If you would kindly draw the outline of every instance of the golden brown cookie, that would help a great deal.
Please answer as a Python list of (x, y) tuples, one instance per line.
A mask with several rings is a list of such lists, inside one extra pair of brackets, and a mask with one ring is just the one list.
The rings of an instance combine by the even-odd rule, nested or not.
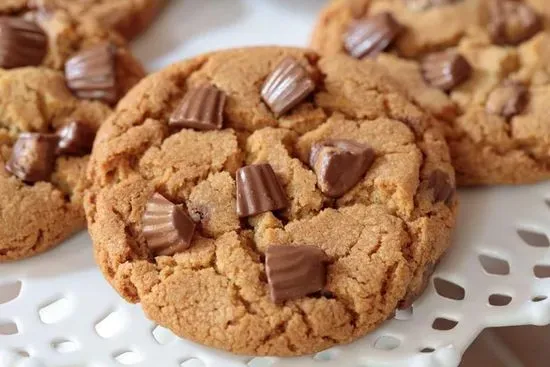
[[(20, 68), (13, 70), (0, 70), (0, 167), (0, 244), (0, 262), (14, 260), (40, 253), (54, 246), (85, 225), (82, 201), (87, 155), (96, 130), (112, 111), (104, 103), (76, 99), (67, 88), (63, 74), (56, 71), (37, 68)], [(60, 131), (65, 127), (70, 128), (72, 124), (84, 130), (86, 134), (76, 142), (68, 133), (61, 140), (56, 137), (55, 132)], [(25, 132), (41, 133), (41, 135), (26, 135)], [(16, 143), (20, 154), (15, 154)], [(58, 144), (62, 151), (57, 153)]]
[(34, 7), (45, 9), (63, 9), (73, 16), (79, 18), (84, 16), (94, 18), (105, 28), (114, 30), (129, 40), (135, 37), (149, 26), (162, 8), (167, 0), (58, 0), (29, 0)]
[[(2, 32), (0, 39), (3, 45), (1, 52), (13, 54), (12, 50), (5, 50), (10, 46), (19, 48), (26, 45), (26, 49), (19, 50), (19, 54), (26, 56), (30, 49), (41, 49), (44, 55), (30, 59), (24, 58), (19, 65), (5, 65), (0, 54), (0, 68), (9, 68), (27, 66), (44, 66), (62, 71), (66, 61), (76, 53), (98, 44), (108, 42), (116, 46), (118, 58), (122, 60), (128, 73), (124, 78), (128, 82), (128, 86), (133, 85), (144, 74), (142, 66), (131, 54), (124, 39), (114, 31), (106, 30), (95, 18), (87, 16), (76, 16), (64, 9), (36, 7), (26, 1), (9, 1), (0, 3), (0, 25)], [(45, 38), (46, 42), (38, 42), (38, 37)], [(133, 74), (140, 75), (137, 79)]]
[(201, 56), (171, 66), (145, 79), (120, 102), (117, 110), (99, 131), (89, 167), (90, 189), (84, 201), (97, 262), (109, 282), (127, 301), (140, 303), (150, 318), (181, 336), (214, 347), (250, 355), (301, 355), (358, 339), (390, 317), (398, 307), (408, 307), (423, 290), (433, 268), (448, 247), (456, 213), (455, 180), (446, 143), (434, 120), (404, 97), (402, 90), (374, 62), (358, 62), (344, 55), (321, 57), (307, 50), (274, 47), (230, 50)]
[[(550, 18), (549, 8), (544, 1), (478, 0), (389, 0), (385, 1), (343, 0), (332, 2), (322, 14), (313, 36), (313, 47), (323, 53), (355, 53), (358, 58), (374, 57), (399, 80), (413, 100), (447, 123), (447, 136), (457, 174), (457, 183), (463, 185), (528, 183), (550, 178), (550, 127), (543, 102), (550, 86), (548, 76), (548, 35), (544, 28)], [(367, 33), (355, 32), (354, 44), (348, 41), (354, 29), (364, 30), (379, 13), (392, 18), (402, 29), (395, 37), (379, 26), (372, 28)], [(381, 39), (391, 39), (379, 54), (373, 55), (363, 50), (377, 36)]]
[(0, 17), (0, 107), (0, 220), (0, 262), (20, 259), (42, 252), (58, 244), (85, 224), (82, 203), (86, 165), (97, 128), (111, 114), (111, 107), (145, 75), (141, 64), (129, 54), (123, 41), (101, 29), (94, 21), (75, 23), (63, 11), (47, 14), (29, 11), (21, 14)]

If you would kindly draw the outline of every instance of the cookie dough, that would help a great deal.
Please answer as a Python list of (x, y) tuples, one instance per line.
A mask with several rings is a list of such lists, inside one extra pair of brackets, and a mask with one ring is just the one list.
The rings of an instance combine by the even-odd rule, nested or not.
[(149, 26), (162, 8), (167, 0), (81, 0), (77, 1), (73, 0), (30, 0), (34, 7), (45, 9), (63, 9), (73, 16), (79, 18), (84, 16), (96, 19), (103, 27), (114, 30), (129, 40), (135, 37)]
[[(519, 1), (495, 1), (465, 0), (433, 1), (395, 0), (383, 1), (350, 0), (332, 2), (321, 15), (312, 40), (314, 48), (325, 54), (348, 53), (345, 42), (351, 28), (377, 14), (390, 14), (403, 30), (389, 41), (383, 53), (372, 56), (395, 76), (415, 101), (445, 122), (447, 135), (459, 185), (521, 184), (534, 182), (550, 178), (550, 127), (543, 102), (550, 86), (548, 76), (548, 34), (545, 29), (550, 15), (546, 2), (533, 0)], [(441, 57), (452, 54), (466, 60), (471, 70), (467, 73), (452, 71), (443, 76), (443, 70), (452, 70), (451, 63), (441, 62)], [(389, 39), (389, 34), (385, 33), (384, 39)]]
[(238, 49), (203, 55), (174, 65), (148, 77), (121, 101), (117, 110), (99, 131), (87, 174), (91, 184), (84, 203), (97, 261), (105, 277), (126, 300), (140, 303), (148, 317), (183, 337), (211, 346), (246, 355), (303, 355), (357, 339), (383, 323), (398, 307), (407, 308), (427, 285), (427, 278), (449, 245), (456, 212), (454, 173), (445, 141), (434, 120), (404, 96), (403, 90), (372, 61), (359, 62), (344, 55), (322, 57), (311, 51), (278, 47)]

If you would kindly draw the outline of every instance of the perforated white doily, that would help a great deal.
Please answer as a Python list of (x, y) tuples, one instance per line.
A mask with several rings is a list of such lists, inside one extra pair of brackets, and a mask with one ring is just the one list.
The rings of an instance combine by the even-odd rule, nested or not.
[[(168, 331), (145, 319), (139, 306), (127, 304), (107, 285), (93, 263), (90, 239), (84, 232), (68, 241), (62, 246), (41, 256), (17, 263), (0, 265), (0, 367), (38, 366), (37, 359), (49, 367), (74, 366), (107, 367), (121, 365), (144, 366), (221, 367), (319, 367), (328, 366), (351, 367), (456, 367), (466, 348), (483, 328), (491, 326), (550, 323), (550, 257), (549, 246), (550, 182), (532, 186), (467, 190), (460, 193), (461, 211), (453, 247), (438, 268), (428, 290), (410, 312), (400, 312), (376, 332), (350, 345), (334, 348), (310, 357), (288, 359), (240, 357), (207, 348), (175, 337)], [(152, 70), (188, 56), (220, 47), (271, 43), (304, 45), (318, 9), (324, 1), (304, 0), (298, 2), (290, 0), (173, 0), (171, 5), (151, 31), (135, 44), (136, 52)]]

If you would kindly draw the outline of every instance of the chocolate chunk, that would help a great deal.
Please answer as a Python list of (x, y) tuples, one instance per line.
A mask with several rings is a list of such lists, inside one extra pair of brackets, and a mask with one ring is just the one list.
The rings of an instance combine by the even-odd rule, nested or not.
[(314, 246), (269, 246), (266, 252), (265, 266), (272, 300), (276, 303), (280, 303), (288, 300), (297, 299), (320, 291), (326, 286), (326, 265), (328, 258), (322, 250)]
[(22, 133), (14, 145), (11, 156), (5, 167), (12, 174), (23, 181), (31, 183), (48, 180), (54, 168), (58, 138), (55, 134)]
[(282, 60), (268, 77), (262, 88), (261, 95), (266, 104), (268, 105), (274, 114), (278, 117), (284, 114), (304, 100), (315, 88), (315, 83), (304, 67), (294, 58), (289, 56)]
[(489, 17), (488, 30), (494, 43), (500, 45), (516, 45), (529, 39), (537, 33), (542, 30), (542, 22), (539, 16), (530, 6), (523, 2), (508, 0), (490, 0), (489, 7)]
[(83, 155), (90, 153), (92, 148), (96, 132), (95, 130), (86, 124), (80, 121), (71, 121), (71, 122), (58, 131), (59, 141), (57, 151), (58, 154)]
[(116, 59), (116, 47), (112, 44), (108, 42), (104, 42), (95, 46), (86, 49), (78, 53), (67, 61), (65, 65), (65, 74), (68, 86), (78, 98), (99, 100), (111, 104), (115, 104), (118, 100), (118, 90), (115, 65)]
[(427, 56), (421, 61), (421, 67), (424, 78), (426, 82), (435, 87), (445, 91), (449, 91), (465, 81), (471, 76), (472, 68), (466, 59), (461, 55), (453, 51), (443, 51), (445, 52), (434, 53)]
[(448, 5), (458, 2), (463, 0), (403, 0), (409, 9), (413, 10), (414, 11), (420, 11), (428, 9), (432, 7), (434, 7)]
[(491, 114), (499, 115), (508, 120), (514, 116), (522, 113), (528, 103), (529, 97), (528, 89), (522, 84), (520, 82), (508, 80), (506, 81), (500, 86), (495, 89), (489, 94), (486, 105), (486, 111)]
[(223, 122), (223, 112), (226, 101), (226, 94), (213, 85), (203, 85), (198, 87), (190, 89), (186, 94), (176, 109), (171, 116), (169, 123), (174, 126), (182, 128), (191, 128), (199, 130), (206, 130), (221, 129)]
[(155, 193), (149, 200), (146, 205), (146, 209), (143, 216), (142, 224), (143, 228), (142, 230), (147, 242), (147, 244), (153, 256), (170, 256), (182, 252), (190, 247), (195, 228), (195, 224), (182, 207), (175, 204), (168, 200), (159, 193)]
[(288, 199), (285, 192), (270, 164), (257, 164), (243, 167), (238, 170), (236, 174), (237, 206), (237, 214), (241, 217), (246, 217), (256, 215), (264, 212), (277, 210), (286, 208), (288, 205)]
[(311, 149), (310, 156), (310, 165), (316, 173), (318, 185), (322, 192), (328, 196), (333, 197), (337, 197), (341, 196), (356, 185), (361, 179), (374, 162), (375, 154), (373, 150), (366, 145), (355, 141), (347, 140), (328, 140), (323, 142), (314, 144)]
[(429, 188), (433, 189), (434, 201), (437, 202), (444, 202), (448, 205), (452, 202), (456, 189), (450, 178), (448, 174), (441, 170), (437, 169), (431, 173), (429, 181)]
[(44, 31), (37, 25), (33, 22), (15, 17), (0, 17), (0, 67), (6, 69), (29, 66), (33, 66), (40, 65), (46, 55), (48, 46), (48, 40)]
[(384, 12), (372, 16), (365, 19), (357, 20), (351, 24), (344, 38), (344, 46), (348, 53), (355, 58), (374, 57), (389, 47), (399, 34), (403, 28), (390, 13)]

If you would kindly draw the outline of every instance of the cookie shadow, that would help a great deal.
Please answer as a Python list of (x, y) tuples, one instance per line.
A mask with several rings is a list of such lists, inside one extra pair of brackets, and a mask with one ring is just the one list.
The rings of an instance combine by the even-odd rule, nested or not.
[(133, 53), (152, 71), (157, 70), (176, 60), (174, 55), (181, 55), (186, 43), (190, 40), (200, 35), (218, 29), (227, 27), (239, 21), (245, 15), (245, 7), (242, 0), (225, 1), (217, 0), (172, 0), (165, 7), (159, 16), (148, 30), (141, 35), (132, 45)]

